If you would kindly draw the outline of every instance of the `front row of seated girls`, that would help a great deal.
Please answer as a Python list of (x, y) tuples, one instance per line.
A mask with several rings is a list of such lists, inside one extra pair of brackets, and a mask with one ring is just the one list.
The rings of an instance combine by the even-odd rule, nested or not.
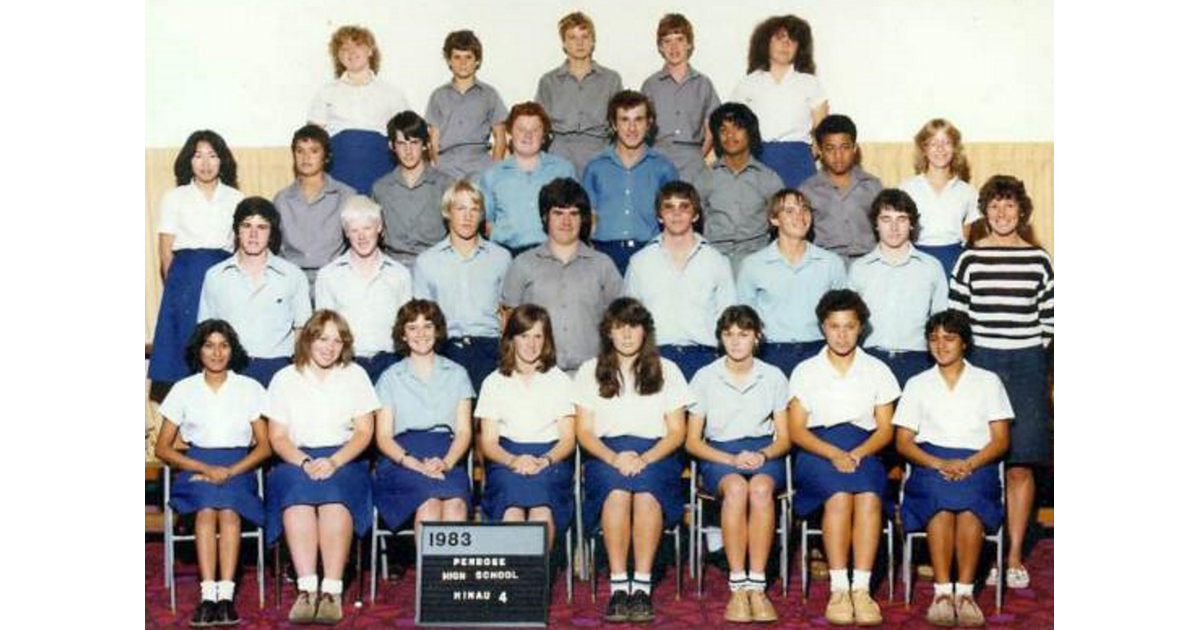
[[(647, 622), (655, 617), (650, 593), (651, 571), (661, 535), (683, 517), (683, 446), (701, 462), (699, 484), (722, 499), (721, 527), (731, 574), (726, 620), (771, 622), (779, 617), (765, 594), (767, 562), (776, 522), (774, 497), (786, 484), (782, 457), (793, 457), (797, 512), (803, 517), (823, 507), (822, 531), (830, 566), (831, 596), (824, 615), (834, 625), (878, 625), (883, 615), (869, 594), (870, 574), (880, 540), (885, 470), (877, 455), (891, 443), (895, 423), (897, 451), (914, 465), (901, 511), (906, 531), (928, 531), (936, 593), (926, 617), (936, 625), (982, 626), (984, 619), (971, 594), (983, 536), (1003, 518), (997, 462), (1007, 449), (1011, 407), (1000, 378), (963, 360), (973, 343), (969, 317), (960, 311), (939, 311), (924, 328), (936, 366), (912, 378), (903, 395), (886, 365), (856, 347), (870, 311), (854, 291), (833, 289), (816, 306), (826, 348), (797, 366), (789, 383), (781, 371), (753, 356), (764, 341), (763, 322), (748, 305), (729, 306), (714, 331), (725, 355), (698, 371), (689, 387), (677, 365), (659, 356), (652, 316), (638, 300), (620, 297), (609, 305), (600, 324), (600, 354), (582, 365), (573, 381), (555, 365), (553, 330), (547, 311), (529, 303), (512, 311), (502, 333), (499, 368), (485, 380), (477, 406), (487, 470), (482, 509), (488, 521), (544, 521), (553, 539), (567, 528), (573, 508), (572, 467), (576, 438), (583, 452), (584, 532), (602, 535), (610, 567), (611, 594), (603, 618), (613, 622)], [(235, 373), (248, 359), (233, 328), (219, 319), (198, 324), (186, 354), (197, 373), (172, 390), (162, 406), (164, 425), (156, 453), (181, 472), (170, 502), (181, 513), (195, 513), (202, 596), (193, 625), (236, 624), (232, 595), (241, 517), (266, 526), (268, 542), (285, 534), (297, 573), (299, 594), (288, 617), (293, 622), (336, 623), (341, 617), (342, 576), (353, 535), (369, 530), (372, 502), (391, 530), (408, 521), (468, 520), (472, 508), (465, 463), (471, 441), (471, 384), (463, 368), (435, 352), (447, 335), (445, 319), (435, 302), (414, 299), (399, 310), (392, 333), (397, 351), (407, 358), (387, 369), (373, 390), (366, 372), (353, 361), (353, 336), (343, 317), (318, 309), (297, 336), (295, 358), (264, 390), (254, 380)], [(274, 451), (281, 461), (267, 476), (265, 513), (251, 474)], [(373, 437), (381, 453), (373, 481), (363, 454)], [(953, 558), (958, 560), (957, 583), (950, 583)]]

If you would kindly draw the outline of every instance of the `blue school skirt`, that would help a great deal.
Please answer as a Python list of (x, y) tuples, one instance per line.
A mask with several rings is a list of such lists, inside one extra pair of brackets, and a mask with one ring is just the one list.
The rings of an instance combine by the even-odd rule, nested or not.
[(202, 285), (206, 271), (215, 264), (230, 257), (230, 253), (222, 249), (182, 249), (174, 252), (174, 257), (168, 270), (157, 318), (148, 375), (152, 381), (173, 383), (191, 374), (185, 355), (186, 347), (197, 323), (198, 310)]
[(937, 258), (944, 268), (948, 280), (949, 279), (956, 261), (963, 251), (963, 246), (959, 243), (952, 243), (952, 244), (936, 246), (916, 244), (917, 249)]
[[(703, 488), (715, 494), (718, 490), (720, 481), (728, 474), (737, 474), (747, 479), (759, 474), (766, 474), (774, 480), (777, 491), (786, 488), (786, 468), (783, 459), (777, 458), (765, 462), (762, 467), (754, 471), (746, 471), (726, 464), (707, 461), (699, 461), (698, 466)], [(771, 445), (775, 439), (771, 436), (761, 436), (721, 442), (717, 441), (708, 441), (709, 446), (726, 453), (735, 454), (744, 451), (758, 451)]]
[[(872, 492), (883, 500), (887, 481), (886, 469), (876, 455), (865, 457), (853, 473), (843, 473), (837, 470), (830, 461), (820, 456), (798, 448), (793, 461), (794, 486), (796, 493), (795, 512), (800, 516), (806, 516), (820, 507), (835, 493), (844, 492), (855, 494)], [(819, 427), (810, 430), (816, 437), (845, 451), (851, 450), (869, 438), (870, 432), (849, 422), (845, 422), (831, 427)]]
[[(901, 513), (902, 523), (906, 532), (920, 531), (926, 528), (931, 518), (941, 511), (956, 512), (968, 511), (976, 515), (982, 522), (986, 531), (995, 531), (1004, 515), (1001, 499), (1001, 489), (998, 464), (994, 462), (977, 469), (965, 479), (958, 481), (947, 481), (936, 469), (914, 465), (910, 476), (905, 485)], [(930, 454), (943, 459), (966, 459), (978, 451), (972, 449), (948, 448), (922, 443), (919, 448)]]
[[(572, 517), (575, 508), (573, 486), (573, 460), (568, 459), (552, 464), (534, 476), (519, 475), (499, 463), (488, 461), (486, 465), (486, 486), (482, 497), (481, 508), (487, 521), (501, 522), (506, 509), (510, 507), (528, 508), (549, 507), (552, 512), (556, 533), (564, 532)], [(540, 456), (552, 449), (556, 442), (534, 443), (520, 443), (501, 437), (499, 445), (511, 454)]]
[(816, 168), (810, 144), (806, 142), (789, 141), (785, 142), (775, 141), (762, 143), (762, 153), (759, 160), (774, 170), (784, 182), (785, 187), (796, 189), (807, 179), (816, 173)]
[[(440, 480), (426, 476), (394, 462), (390, 458), (381, 457), (376, 467), (373, 485), (373, 496), (374, 504), (389, 530), (396, 530), (410, 519), (421, 504), (430, 499), (463, 499), (470, 509), (470, 486), (465, 466), (463, 462), (445, 474), (445, 479)], [(396, 436), (395, 440), (407, 453), (419, 459), (446, 456), (454, 436), (452, 432), (431, 430), (411, 430)]]
[[(263, 503), (259, 496), (255, 473), (251, 471), (235, 475), (222, 484), (191, 480), (195, 473), (188, 471), (181, 471), (172, 483), (171, 490), (170, 506), (180, 514), (189, 514), (208, 508), (220, 510), (231, 509), (238, 513), (241, 517), (261, 526), (266, 521)], [(241, 460), (249, 451), (247, 447), (225, 448), (207, 448), (191, 446), (186, 453), (188, 457), (212, 465), (229, 467)]]
[(270, 382), (276, 373), (292, 363), (292, 357), (279, 357), (269, 358), (251, 357), (249, 362), (241, 374), (254, 379), (265, 388), (269, 388)]
[(977, 346), (971, 349), (970, 359), (976, 366), (995, 372), (1003, 383), (1015, 416), (1010, 426), (1010, 446), (1006, 459), (1009, 463), (1026, 465), (1048, 463), (1052, 458), (1052, 437), (1049, 407), (1049, 390), (1046, 353), (1042, 347), (1008, 350), (997, 350)]
[(331, 159), (329, 173), (332, 177), (353, 187), (359, 194), (369, 195), (374, 182), (392, 170), (395, 166), (393, 157), (388, 147), (387, 138), (378, 132), (358, 129), (346, 129), (331, 137)]
[[(610, 492), (618, 489), (633, 493), (650, 493), (656, 498), (662, 509), (664, 528), (671, 529), (679, 522), (684, 510), (684, 484), (681, 476), (684, 464), (682, 448), (671, 455), (649, 465), (638, 475), (631, 477), (622, 476), (615, 467), (590, 456), (583, 462), (584, 490), (584, 520), (587, 533), (595, 533), (599, 530), (602, 507)], [(633, 436), (601, 437), (605, 445), (616, 452), (631, 451), (643, 453), (653, 447), (659, 440)]]
[(796, 366), (801, 362), (818, 354), (825, 344), (823, 340), (804, 342), (767, 342), (762, 345), (759, 358), (764, 361), (780, 369), (786, 377), (790, 377)]
[[(319, 505), (337, 503), (344, 504), (351, 514), (356, 535), (363, 536), (370, 529), (372, 512), (371, 481), (367, 460), (361, 457), (338, 468), (332, 477), (319, 481), (313, 480), (298, 466), (280, 461), (267, 475), (266, 493), (267, 523), (267, 544), (273, 544), (283, 531), (283, 513), (286, 508), (296, 505)], [(300, 449), (313, 459), (331, 456), (340, 449), (341, 445), (335, 446)]]

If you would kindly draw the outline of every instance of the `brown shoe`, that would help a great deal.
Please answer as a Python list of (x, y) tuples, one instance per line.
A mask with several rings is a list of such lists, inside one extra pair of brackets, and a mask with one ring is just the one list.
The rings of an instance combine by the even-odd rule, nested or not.
[(935, 597), (926, 612), (926, 620), (933, 625), (943, 627), (953, 627), (957, 625), (955, 607), (952, 595), (943, 594)]
[(854, 607), (852, 602), (850, 593), (847, 591), (833, 591), (825, 610), (824, 616), (831, 624), (840, 626), (851, 625), (854, 623)]
[(288, 618), (289, 622), (296, 624), (309, 624), (313, 622), (316, 612), (317, 593), (313, 592), (301, 591), (290, 610)]
[(870, 593), (864, 589), (851, 589), (851, 596), (855, 624), (862, 626), (874, 626), (882, 624), (883, 620), (880, 607), (871, 597)]
[(340, 595), (335, 595), (328, 593), (321, 593), (319, 599), (313, 622), (318, 624), (333, 625), (341, 621), (343, 617)]
[(753, 621), (752, 612), (748, 592), (744, 590), (736, 590), (731, 592), (725, 611), (724, 619), (729, 622), (738, 623), (748, 623)]
[(983, 627), (986, 623), (984, 615), (971, 595), (960, 595), (955, 598), (954, 606), (959, 626), (966, 627)]
[(778, 620), (778, 615), (774, 607), (763, 590), (751, 590), (748, 591), (751, 614), (754, 622), (773, 622)]

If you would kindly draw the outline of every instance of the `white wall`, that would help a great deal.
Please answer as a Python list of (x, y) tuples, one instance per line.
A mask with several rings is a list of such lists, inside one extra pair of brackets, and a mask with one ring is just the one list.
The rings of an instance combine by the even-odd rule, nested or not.
[(687, 3), (658, 0), (607, 0), (582, 4), (557, 0), (151, 0), (146, 3), (146, 147), (175, 147), (195, 128), (215, 128), (234, 146), (286, 146), (294, 129), (304, 123), (309, 103), (318, 86), (332, 78), (332, 66), (326, 50), (329, 35), (341, 24), (360, 24), (373, 30), (383, 54), (381, 77), (400, 86), (420, 113), (431, 91), (449, 79), (440, 55), (444, 34), (459, 28), (472, 28), (484, 43), (484, 61), (480, 77), (497, 88), (508, 105), (533, 97), (539, 75), (563, 61), (555, 23), (563, 14), (581, 7), (597, 23), (597, 61), (620, 72), (626, 85), (635, 88), (661, 64), (654, 41), (657, 22), (663, 13), (682, 10), (693, 23), (697, 38), (693, 64), (711, 77), (720, 95), (726, 96), (744, 73), (748, 39), (755, 24), (770, 15), (794, 11), (813, 25), (817, 73), (831, 97), (832, 110), (853, 116), (863, 141), (907, 141), (928, 118), (941, 115), (954, 121), (969, 141), (1049, 141), (1053, 139), (1053, 5), (1047, 0), (867, 0), (835, 1), (709, 0)]

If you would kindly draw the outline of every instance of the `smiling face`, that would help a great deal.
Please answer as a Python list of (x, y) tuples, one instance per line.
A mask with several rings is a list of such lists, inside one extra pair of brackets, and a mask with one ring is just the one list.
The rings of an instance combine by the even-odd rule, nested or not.
[(369, 258), (377, 251), (382, 229), (381, 221), (365, 220), (352, 220), (349, 224), (343, 225), (345, 235), (355, 255), (361, 258)]
[(1014, 235), (1020, 225), (1020, 207), (1016, 199), (1004, 198), (994, 198), (986, 205), (985, 214), (988, 226), (994, 236), (1001, 237), (1009, 237)]
[(318, 368), (327, 369), (336, 364), (342, 352), (344, 344), (336, 324), (332, 321), (328, 321), (324, 325), (319, 336), (311, 342), (311, 360)]
[(880, 210), (875, 226), (879, 237), (879, 241), (887, 247), (893, 249), (901, 248), (910, 241), (912, 230), (911, 218), (908, 214), (885, 205)]
[(857, 147), (855, 142), (849, 134), (841, 133), (827, 134), (820, 143), (819, 148), (820, 159), (826, 170), (835, 175), (846, 175), (854, 166)]
[(540, 367), (540, 359), (545, 346), (545, 334), (541, 321), (536, 321), (528, 330), (513, 337), (513, 341), (518, 370), (524, 372), (530, 372)]
[(426, 143), (421, 138), (415, 137), (405, 137), (401, 132), (396, 133), (397, 138), (391, 142), (391, 147), (401, 167), (405, 170), (414, 170), (421, 164), (425, 156), (426, 150)]
[(550, 208), (548, 212), (548, 227), (550, 240), (556, 244), (566, 246), (576, 243), (579, 239), (579, 235), (581, 224), (581, 214), (578, 208), (572, 207), (563, 208), (557, 207)]
[(727, 356), (734, 361), (743, 361), (752, 357), (756, 346), (760, 340), (760, 336), (752, 329), (743, 329), (735, 324), (728, 327), (721, 332), (721, 342)]
[(201, 184), (214, 184), (219, 178), (221, 161), (217, 153), (207, 141), (198, 141), (191, 159), (191, 167), (193, 178)]
[(851, 355), (855, 351), (862, 328), (862, 323), (854, 310), (831, 311), (821, 325), (827, 344), (833, 354), (843, 357)]
[(479, 62), (474, 53), (469, 50), (465, 50), (453, 49), (447, 62), (450, 69), (455, 79), (464, 80), (472, 79), (479, 67)]
[(239, 251), (247, 255), (254, 256), (261, 255), (268, 249), (271, 231), (271, 225), (265, 218), (259, 215), (249, 215), (238, 224), (237, 237)]
[(374, 52), (373, 48), (368, 45), (361, 43), (357, 43), (351, 40), (346, 40), (339, 46), (337, 55), (339, 62), (345, 67), (347, 72), (354, 74), (360, 73), (368, 69), (370, 65), (370, 59)]
[(806, 238), (812, 222), (811, 212), (798, 196), (789, 193), (780, 203), (778, 212), (769, 219), (771, 225), (777, 228), (780, 235), (793, 239), (802, 240)]
[(750, 137), (748, 131), (736, 123), (730, 120), (726, 120), (721, 123), (719, 130), (719, 141), (724, 155), (728, 157), (740, 157), (750, 151)]
[(930, 353), (939, 367), (950, 367), (962, 361), (965, 351), (965, 343), (959, 334), (948, 331), (941, 327), (937, 327), (927, 338)]
[(480, 223), (484, 215), (482, 207), (475, 202), (471, 195), (465, 192), (458, 192), (453, 198), (449, 208), (449, 229), (459, 238), (465, 240), (473, 239), (477, 235)]
[(938, 131), (931, 137), (926, 142), (923, 148), (923, 152), (931, 168), (943, 169), (948, 168), (953, 160), (955, 151), (953, 140), (948, 135), (944, 129)]
[(677, 66), (687, 63), (694, 47), (683, 33), (671, 33), (662, 37), (658, 43), (658, 49), (661, 55), (668, 65)]
[(519, 158), (532, 158), (540, 152), (545, 134), (545, 129), (539, 116), (532, 115), (528, 116), (518, 116), (512, 123), (512, 140), (514, 152)]
[(647, 108), (643, 103), (629, 109), (617, 108), (615, 124), (617, 139), (621, 147), (630, 150), (635, 150), (644, 145), (650, 125)]
[(298, 141), (293, 148), (294, 171), (298, 177), (313, 177), (323, 172), (326, 159), (325, 151), (322, 145), (317, 141), (305, 138)]
[(663, 231), (670, 236), (679, 237), (692, 233), (694, 224), (698, 221), (699, 215), (691, 200), (686, 197), (671, 196), (663, 199), (658, 211), (659, 219), (663, 226)]
[(410, 356), (428, 356), (433, 353), (436, 340), (436, 325), (422, 315), (418, 315), (415, 319), (404, 324), (402, 337), (409, 350)]
[(618, 355), (627, 358), (636, 357), (641, 350), (645, 340), (645, 329), (639, 325), (631, 325), (623, 323), (618, 323), (611, 328), (608, 336)]
[(204, 371), (210, 374), (218, 374), (224, 372), (228, 369), (232, 351), (228, 339), (221, 332), (214, 332), (208, 335), (200, 349), (199, 358)]
[(593, 34), (586, 28), (582, 26), (577, 26), (567, 30), (563, 35), (563, 49), (569, 59), (576, 61), (581, 61), (590, 59), (594, 50), (595, 43)]

